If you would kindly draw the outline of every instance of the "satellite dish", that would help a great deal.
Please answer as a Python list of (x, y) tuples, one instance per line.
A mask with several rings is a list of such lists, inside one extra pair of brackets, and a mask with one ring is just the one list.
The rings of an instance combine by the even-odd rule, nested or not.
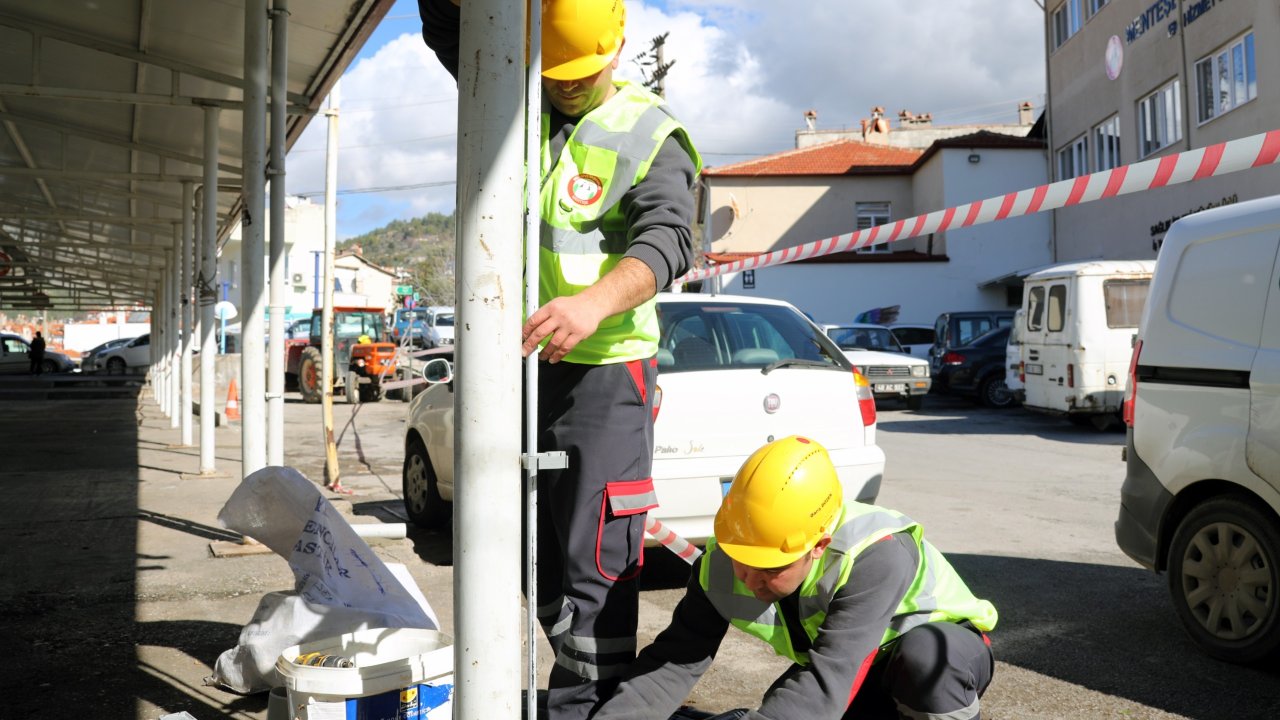
[(215, 316), (222, 320), (234, 318), (239, 314), (233, 303), (226, 301), (220, 301), (214, 305)]

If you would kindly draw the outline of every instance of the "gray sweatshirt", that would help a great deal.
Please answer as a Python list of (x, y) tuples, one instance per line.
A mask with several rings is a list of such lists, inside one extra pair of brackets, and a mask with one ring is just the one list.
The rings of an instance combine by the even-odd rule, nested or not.
[[(662, 290), (690, 269), (693, 257), (691, 227), (694, 215), (694, 200), (692, 190), (696, 174), (691, 156), (675, 137), (668, 137), (657, 154), (646, 177), (627, 192), (620, 200), (620, 207), (627, 219), (630, 230), (629, 245), (625, 255), (644, 262), (654, 274), (657, 288)], [(449, 0), (418, 0), (425, 42), (456, 80), (458, 74), (459, 8)], [(551, 133), (550, 142), (551, 158), (557, 158), (580, 118), (570, 118), (549, 107)]]
[[(807, 666), (793, 665), (765, 694), (760, 708), (745, 715), (751, 720), (837, 720), (842, 717), (876, 656), (882, 637), (898, 606), (913, 581), (919, 558), (918, 549), (909, 534), (898, 533), (863, 550), (856, 558), (847, 581), (835, 595), (828, 614), (810, 647), (799, 625), (794, 595), (776, 603), (798, 650), (807, 650), (810, 661)], [(697, 560), (685, 596), (674, 610), (671, 623), (639, 656), (615, 694), (593, 716), (594, 720), (664, 720), (673, 714), (712, 661), (730, 624), (712, 605), (698, 582), (701, 559)]]

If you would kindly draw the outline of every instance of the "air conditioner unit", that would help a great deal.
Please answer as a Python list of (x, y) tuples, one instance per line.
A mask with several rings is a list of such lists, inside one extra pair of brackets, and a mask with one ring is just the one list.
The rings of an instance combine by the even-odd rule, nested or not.
[(292, 274), (292, 283), (299, 286), (301, 285), (305, 285), (305, 279), (303, 273), (297, 272)]

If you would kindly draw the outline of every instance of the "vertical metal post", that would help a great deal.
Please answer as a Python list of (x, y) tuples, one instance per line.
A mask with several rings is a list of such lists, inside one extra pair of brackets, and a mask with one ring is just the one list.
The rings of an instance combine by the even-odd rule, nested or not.
[(194, 312), (192, 295), (194, 255), (194, 184), (190, 181), (183, 181), (182, 231), (182, 253), (180, 298), (181, 324), (180, 386), (181, 396), (179, 405), (181, 436), (181, 445), (190, 446), (193, 442), (192, 413), (192, 372), (194, 341)]
[(267, 59), (267, 0), (246, 0), (245, 7), (243, 146), (243, 192), (241, 286), (241, 358), (242, 474), (246, 476), (266, 465), (265, 434), (264, 302), (265, 170)]
[(166, 248), (164, 267), (161, 277), (157, 309), (158, 318), (154, 319), (157, 332), (152, 334), (150, 343), (155, 361), (153, 367), (158, 370), (153, 379), (158, 404), (162, 412), (167, 416), (169, 412), (169, 405), (167, 399), (169, 389), (167, 345), (169, 333), (168, 324), (168, 306), (170, 278), (169, 271), (172, 266), (172, 251)]
[(272, 38), (270, 59), (271, 67), (270, 102), (271, 118), (269, 175), (271, 179), (269, 250), (269, 315), (267, 398), (267, 463), (278, 467), (284, 464), (284, 382), (285, 274), (284, 270), (286, 181), (285, 146), (288, 17), (287, 0), (274, 0), (271, 15)]
[(334, 317), (333, 306), (334, 256), (336, 241), (336, 214), (337, 158), (340, 80), (330, 92), (328, 110), (325, 194), (325, 222), (323, 255), (322, 322), (321, 372), (322, 404), (322, 424), (324, 436), (326, 457), (325, 467), (326, 487), (336, 489), (340, 487), (340, 481), (333, 414), (334, 343), (333, 328)]
[(217, 351), (216, 340), (214, 336), (217, 268), (216, 250), (217, 228), (217, 181), (218, 163), (219, 107), (205, 107), (204, 111), (203, 202), (201, 242), (202, 259), (200, 280), (198, 284), (201, 318), (200, 415), (200, 470), (202, 474), (215, 472), (215, 394)]
[(152, 305), (149, 320), (149, 360), (148, 373), (153, 395), (153, 400), (157, 405), (161, 405), (161, 395), (159, 379), (159, 362), (157, 350), (157, 345), (160, 334), (159, 318), (161, 317), (161, 299), (163, 288), (163, 278), (159, 286), (154, 289), (152, 295)]
[(521, 520), (520, 468), (521, 336), (522, 213), (524, 185), (525, 37), (522, 4), (498, 0), (469, 0), (461, 5), (458, 180), (459, 216), (457, 291), (455, 433), (456, 496), (454, 506), (454, 541), (455, 687), (454, 717), (463, 720), (503, 720), (520, 716), (520, 595), (509, 579), (520, 574)]
[[(524, 302), (527, 314), (532, 314), (539, 306), (540, 213), (541, 149), (541, 6), (530, 2), (528, 21), (529, 62), (526, 69), (525, 140), (524, 292)], [(537, 499), (538, 407), (538, 353), (531, 353), (524, 361), (524, 450), (534, 461), (527, 464), (525, 470), (525, 519), (526, 654), (526, 720), (537, 720), (537, 644), (540, 634), (538, 617), (537, 571), (538, 505)]]
[(182, 255), (181, 223), (173, 223), (174, 245), (169, 275), (170, 276), (167, 319), (169, 328), (166, 344), (166, 352), (168, 360), (168, 387), (166, 397), (169, 408), (170, 427), (176, 429), (180, 427), (181, 368), (180, 307), (179, 303), (182, 265), (181, 259)]

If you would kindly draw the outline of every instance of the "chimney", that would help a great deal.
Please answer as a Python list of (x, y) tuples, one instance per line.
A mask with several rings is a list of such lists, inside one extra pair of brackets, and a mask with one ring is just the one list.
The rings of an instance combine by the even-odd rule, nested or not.
[(810, 110), (805, 111), (804, 116), (805, 123), (809, 131), (813, 131), (816, 130), (816, 124), (817, 114), (815, 110), (810, 109)]
[(871, 144), (888, 145), (887, 137), (890, 131), (889, 123), (883, 116), (884, 111), (882, 107), (877, 106), (872, 108), (871, 112), (872, 118), (860, 120), (863, 141)]
[(1034, 121), (1033, 118), (1033, 107), (1030, 102), (1024, 101), (1018, 107), (1018, 116), (1020, 125), (1032, 125)]

